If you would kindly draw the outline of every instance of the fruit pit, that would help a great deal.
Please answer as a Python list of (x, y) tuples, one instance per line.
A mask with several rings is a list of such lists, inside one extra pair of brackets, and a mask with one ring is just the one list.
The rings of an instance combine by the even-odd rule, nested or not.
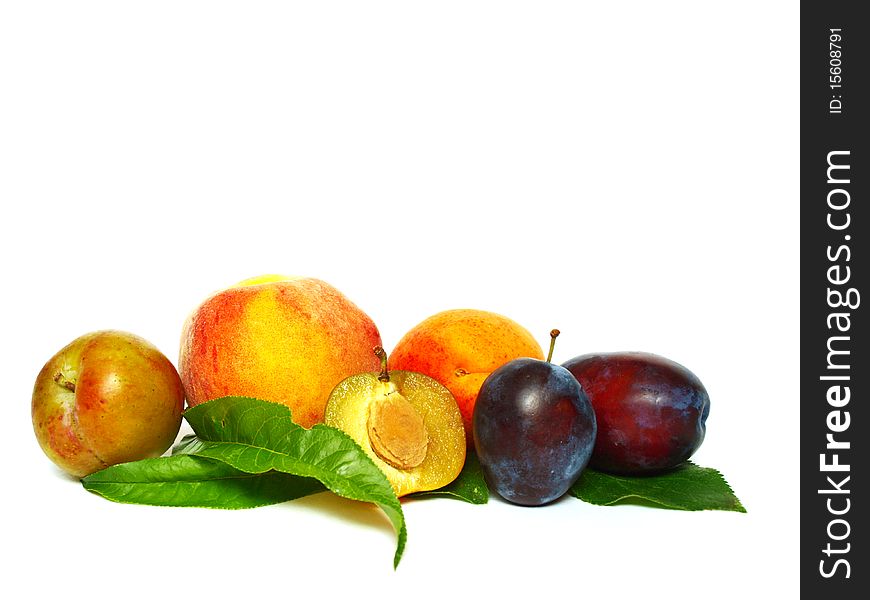
[(371, 445), (376, 454), (386, 462), (397, 469), (406, 470), (419, 466), (425, 459), (429, 442), (423, 417), (403, 395), (399, 393), (394, 383), (384, 383), (386, 388), (381, 399), (371, 404), (367, 424), (369, 439)]

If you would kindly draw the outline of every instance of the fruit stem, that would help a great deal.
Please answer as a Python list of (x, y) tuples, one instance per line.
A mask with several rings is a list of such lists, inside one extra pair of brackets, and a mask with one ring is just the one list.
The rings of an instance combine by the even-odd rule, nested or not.
[(59, 385), (72, 392), (75, 392), (76, 388), (75, 382), (66, 378), (63, 373), (59, 371), (54, 375), (53, 380)]
[(560, 331), (557, 329), (553, 329), (550, 333), (550, 337), (551, 337), (548, 355), (546, 360), (549, 364), (551, 361), (554, 349), (555, 343), (556, 338), (560, 335)]
[(385, 382), (389, 382), (390, 380), (389, 374), (387, 368), (387, 355), (384, 349), (380, 346), (376, 346), (373, 350), (375, 355), (380, 359), (381, 363), (381, 371), (378, 377), (379, 381)]

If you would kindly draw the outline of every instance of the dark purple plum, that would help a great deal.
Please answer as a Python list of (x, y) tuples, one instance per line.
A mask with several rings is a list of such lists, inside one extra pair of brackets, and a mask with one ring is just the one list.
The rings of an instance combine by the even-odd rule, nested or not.
[(483, 383), (476, 401), (472, 421), (475, 448), (489, 486), (507, 501), (522, 505), (535, 506), (548, 503), (562, 496), (578, 478), (589, 461), (596, 436), (596, 419), (590, 403), (576, 379), (563, 367), (532, 358), (520, 358), (507, 363), (490, 374)]
[(576, 377), (590, 400), (597, 418), (598, 432), (590, 466), (599, 470), (620, 474), (645, 474), (669, 470), (685, 462), (700, 446), (705, 436), (705, 422), (709, 413), (710, 402), (708, 394), (700, 380), (690, 371), (678, 363), (657, 355), (638, 352), (588, 354), (571, 359), (562, 365)]

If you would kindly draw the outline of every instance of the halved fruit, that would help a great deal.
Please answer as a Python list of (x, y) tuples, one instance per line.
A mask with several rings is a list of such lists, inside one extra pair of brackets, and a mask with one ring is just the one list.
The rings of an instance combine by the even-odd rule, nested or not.
[(384, 472), (398, 496), (440, 488), (455, 480), (464, 465), (466, 449), (465, 436), (461, 414), (454, 398), (448, 389), (435, 380), (423, 374), (405, 371), (386, 371), (386, 352), (378, 346), (375, 351), (381, 360), (381, 373), (361, 373), (344, 379), (331, 392), (325, 410), (324, 422), (345, 432), (352, 437)]

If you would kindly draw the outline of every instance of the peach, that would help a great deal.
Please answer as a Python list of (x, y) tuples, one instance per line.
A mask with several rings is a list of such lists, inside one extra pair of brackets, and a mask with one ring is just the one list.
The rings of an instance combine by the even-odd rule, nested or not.
[(35, 434), (43, 451), (58, 466), (73, 476), (83, 477), (110, 465), (158, 456), (167, 450), (178, 434), (184, 402), (183, 387), (174, 366), (158, 349), (142, 338), (125, 332), (106, 330), (81, 336), (63, 348), (48, 361), (37, 376), (32, 399), (32, 417)]
[(209, 297), (188, 318), (183, 328), (179, 364), (179, 369), (189, 405), (193, 406), (218, 397), (231, 395), (252, 397), (284, 404), (291, 409), (294, 421), (306, 428), (322, 421), (325, 406), (331, 390), (345, 378), (358, 373), (377, 370), (379, 362), (371, 350), (381, 344), (379, 330), (365, 313), (334, 287), (318, 279), (269, 275), (246, 280)]
[(450, 390), (457, 402), (463, 419), (467, 442), (471, 441), (472, 431), (471, 427), (473, 410), (481, 385), (491, 372), (506, 363), (519, 357), (544, 358), (541, 346), (527, 330), (509, 318), (495, 313), (471, 309), (456, 309), (442, 312), (428, 318), (411, 329), (399, 342), (389, 357), (389, 369), (419, 372), (432, 377)]

